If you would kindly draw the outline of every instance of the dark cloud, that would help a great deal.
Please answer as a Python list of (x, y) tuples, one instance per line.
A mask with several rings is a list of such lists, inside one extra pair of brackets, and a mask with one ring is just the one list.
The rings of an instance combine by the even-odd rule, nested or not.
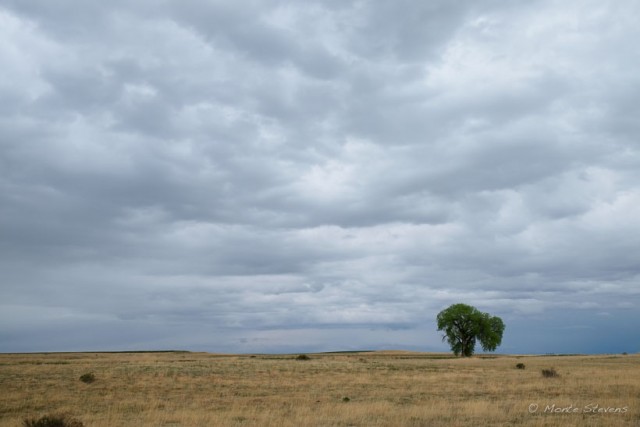
[[(381, 2), (288, 1), (212, 2), (42, 2), (4, 0), (0, 5), (0, 210), (1, 351), (179, 348), (218, 351), (302, 351), (368, 348), (444, 349), (433, 322), (437, 312), (453, 302), (467, 302), (506, 318), (505, 352), (635, 351), (610, 336), (594, 342), (592, 334), (638, 320), (634, 312), (640, 293), (637, 253), (640, 246), (637, 102), (637, 5), (631, 1), (596, 3), (515, 2), (511, 7), (492, 1)], [(556, 323), (571, 328), (569, 339), (548, 331)]]

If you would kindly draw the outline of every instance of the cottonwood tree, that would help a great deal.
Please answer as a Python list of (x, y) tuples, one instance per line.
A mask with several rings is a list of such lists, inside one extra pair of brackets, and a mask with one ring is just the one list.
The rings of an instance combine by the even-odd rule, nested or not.
[(505, 326), (501, 318), (481, 312), (474, 307), (464, 304), (455, 304), (442, 311), (437, 316), (437, 323), (438, 331), (444, 331), (443, 341), (447, 341), (450, 345), (453, 352), (457, 356), (469, 357), (474, 354), (476, 341), (479, 341), (484, 351), (494, 351), (501, 343)]

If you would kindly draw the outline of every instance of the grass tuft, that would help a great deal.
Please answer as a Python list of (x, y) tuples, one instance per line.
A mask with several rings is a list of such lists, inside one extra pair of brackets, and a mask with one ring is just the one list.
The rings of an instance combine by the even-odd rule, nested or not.
[(23, 420), (23, 426), (26, 427), (84, 427), (84, 424), (80, 421), (65, 414), (53, 414), (51, 415), (45, 415), (39, 418), (27, 418)]
[(81, 375), (79, 379), (83, 382), (87, 384), (93, 383), (96, 379), (94, 374), (92, 373), (86, 373), (82, 375)]

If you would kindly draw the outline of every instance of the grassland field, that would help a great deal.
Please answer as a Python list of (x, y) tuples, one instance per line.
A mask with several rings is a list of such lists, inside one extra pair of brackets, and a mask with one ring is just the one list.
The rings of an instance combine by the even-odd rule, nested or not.
[[(156, 426), (344, 426), (640, 426), (640, 355), (593, 355), (545, 356), (481, 355), (470, 358), (456, 358), (448, 354), (395, 351), (308, 354), (309, 360), (298, 360), (297, 355), (229, 355), (183, 352), (0, 354), (0, 426), (21, 427), (25, 418), (63, 412), (81, 421), (85, 427)], [(558, 377), (543, 378), (542, 370), (554, 368)], [(84, 383), (79, 377), (92, 373), (95, 381)], [(521, 362), (525, 369), (515, 368)]]

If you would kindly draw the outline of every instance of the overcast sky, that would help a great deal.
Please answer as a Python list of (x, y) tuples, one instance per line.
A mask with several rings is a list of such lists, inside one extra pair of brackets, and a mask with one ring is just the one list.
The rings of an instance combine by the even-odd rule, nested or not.
[(314, 1), (0, 0), (0, 352), (179, 349), (219, 352), (300, 352), (364, 349), (449, 350), (434, 322), (439, 311), (459, 301), (503, 318), (506, 329), (500, 353), (640, 352), (640, 2), (633, 0), (533, 0), (506, 2), (491, 0)]

